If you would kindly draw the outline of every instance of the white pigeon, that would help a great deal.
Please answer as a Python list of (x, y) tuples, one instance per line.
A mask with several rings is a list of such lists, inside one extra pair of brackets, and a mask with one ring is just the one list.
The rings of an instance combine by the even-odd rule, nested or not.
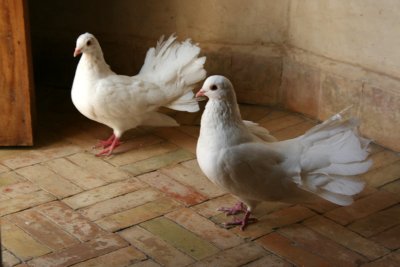
[(222, 210), (231, 215), (240, 212), (245, 212), (243, 219), (237, 220), (227, 225), (241, 225), (242, 230), (255, 219), (250, 217), (251, 212), (258, 203), (264, 201), (277, 201), (291, 203), (306, 203), (314, 200), (318, 196), (339, 205), (350, 205), (353, 201), (352, 196), (362, 191), (365, 183), (353, 176), (366, 172), (371, 165), (371, 161), (367, 160), (369, 140), (359, 137), (355, 129), (358, 124), (357, 120), (353, 118), (345, 120), (341, 114), (337, 114), (326, 121), (314, 127), (301, 136), (293, 139), (277, 142), (266, 143), (254, 137), (242, 121), (234, 90), (230, 81), (222, 76), (210, 76), (204, 83), (202, 88), (195, 96), (207, 96), (209, 100), (201, 119), (201, 126), (199, 139), (197, 145), (197, 158), (200, 168), (210, 180), (235, 195), (242, 201), (232, 208)]
[(203, 67), (206, 57), (199, 57), (200, 48), (189, 39), (183, 42), (177, 42), (175, 36), (171, 36), (164, 42), (162, 37), (155, 48), (148, 49), (144, 64), (138, 74), (132, 77), (115, 74), (105, 62), (100, 45), (96, 38), (91, 33), (84, 33), (77, 38), (74, 57), (82, 53), (82, 56), (77, 67), (71, 93), (72, 100), (76, 108), (85, 116), (90, 119), (106, 125), (113, 129), (113, 134), (108, 140), (102, 141), (97, 145), (105, 148), (97, 156), (111, 154), (114, 148), (120, 145), (120, 138), (124, 132), (140, 125), (153, 126), (175, 126), (179, 125), (174, 119), (156, 111), (162, 106), (181, 111), (197, 112), (199, 107), (192, 90), (197, 83), (205, 78), (206, 72)]

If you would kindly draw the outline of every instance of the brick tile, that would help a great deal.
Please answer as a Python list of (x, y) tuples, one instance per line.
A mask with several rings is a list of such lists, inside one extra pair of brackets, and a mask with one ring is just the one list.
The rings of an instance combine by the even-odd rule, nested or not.
[(20, 264), (20, 260), (11, 253), (10, 252), (6, 250), (2, 250), (1, 253), (2, 253), (3, 267), (9, 267), (17, 265), (19, 262)]
[(281, 130), (290, 126), (292, 126), (300, 123), (305, 121), (305, 119), (300, 116), (296, 115), (293, 115), (289, 114), (289, 115), (282, 117), (276, 119), (270, 120), (260, 123), (261, 126), (267, 129), (271, 132), (273, 132)]
[[(153, 259), (149, 259), (144, 261), (142, 261), (128, 266), (131, 267), (161, 267), (161, 265), (160, 265), (152, 260)], [(175, 265), (178, 266), (180, 265)]]
[(366, 181), (369, 186), (378, 187), (382, 186), (383, 185), (394, 181), (399, 178), (400, 178), (400, 160), (391, 164), (384, 166), (383, 167), (374, 169), (360, 176), (362, 179)]
[(181, 125), (178, 129), (180, 131), (188, 135), (197, 139), (199, 136), (200, 131), (200, 127), (198, 126)]
[(371, 238), (373, 240), (392, 250), (400, 248), (400, 225), (396, 226), (383, 232)]
[(39, 191), (38, 191), (27, 194), (20, 195), (12, 199), (7, 200), (3, 201), (0, 202), (0, 216), (1, 216), (22, 210), (54, 200), (55, 198), (54, 196), (48, 193), (41, 190)]
[(82, 215), (91, 220), (97, 220), (109, 215), (139, 206), (151, 201), (161, 198), (164, 195), (160, 192), (151, 188), (145, 188), (127, 194), (103, 201), (81, 209), (79, 211)]
[(400, 179), (397, 180), (391, 183), (384, 185), (386, 186), (381, 187), (381, 189), (385, 189), (384, 190), (398, 195), (400, 194)]
[(138, 226), (135, 226), (124, 230), (119, 233), (122, 237), (133, 245), (138, 248), (163, 266), (168, 266), (175, 267), (186, 266), (195, 261), (190, 257), (177, 249), (159, 237)]
[(204, 174), (201, 170), (199, 165), (197, 159), (193, 159), (191, 160), (185, 161), (181, 163), (180, 164), (185, 167), (201, 175), (205, 175)]
[(391, 193), (383, 191), (377, 191), (377, 192), (366, 197), (358, 200), (351, 205), (346, 207), (341, 207), (337, 209), (330, 211), (324, 215), (338, 222), (343, 225), (346, 225), (358, 219), (365, 217), (378, 211), (386, 208), (395, 204), (399, 201), (399, 197)]
[(0, 173), (3, 173), (9, 171), (9, 169), (3, 165), (0, 164)]
[(304, 207), (298, 205), (282, 209), (261, 217), (257, 223), (249, 225), (245, 230), (246, 231), (241, 231), (238, 227), (233, 230), (237, 234), (245, 238), (257, 238), (263, 235), (267, 234), (271, 232), (276, 228), (291, 224), (298, 222), (315, 215), (315, 213), (308, 209)]
[(149, 159), (149, 158), (167, 153), (176, 150), (177, 146), (173, 144), (165, 142), (160, 138), (154, 138), (160, 142), (159, 143), (155, 143), (151, 145), (144, 144), (144, 146), (133, 149), (122, 154), (117, 155), (105, 160), (107, 161), (115, 166), (120, 166), (137, 162), (143, 160)]
[(81, 241), (87, 241), (95, 238), (105, 233), (100, 227), (93, 223), (89, 221), (81, 215), (63, 203), (58, 201), (42, 205), (36, 208), (35, 209), (43, 215), (50, 219), (54, 223), (61, 227), (65, 231), (77, 238)]
[(216, 253), (220, 250), (219, 249), (206, 240), (202, 239), (196, 235), (168, 219), (161, 217), (140, 224), (141, 227), (163, 239), (175, 247), (179, 249), (197, 260), (203, 259)]
[(40, 256), (52, 251), (46, 246), (40, 243), (33, 238), (28, 234), (18, 227), (2, 217), (1, 223), (2, 237), (2, 245), (8, 250), (19, 258), (23, 260), (28, 260), (32, 258)]
[(121, 212), (113, 214), (96, 221), (99, 226), (108, 231), (116, 231), (142, 222), (159, 216), (163, 214), (167, 213), (181, 206), (175, 201), (169, 198), (162, 198), (131, 209)]
[(100, 176), (90, 173), (83, 168), (71, 162), (64, 158), (60, 158), (45, 162), (47, 163), (44, 164), (54, 172), (82, 188), (86, 190), (89, 189), (104, 185), (106, 182), (100, 178)]
[(69, 181), (58, 175), (45, 167), (41, 165), (35, 165), (27, 167), (18, 169), (17, 173), (28, 179), (32, 182), (36, 184), (45, 190), (59, 198), (63, 198), (72, 195), (77, 194), (83, 190), (77, 186)]
[(309, 219), (304, 222), (304, 226), (305, 225), (313, 230), (326, 237), (344, 246), (365, 256), (370, 260), (373, 260), (381, 257), (389, 252), (388, 250), (378, 244), (371, 241), (360, 236), (344, 227), (329, 220), (321, 216), (317, 216)]
[(262, 124), (271, 120), (275, 120), (275, 119), (283, 117), (289, 115), (290, 113), (286, 111), (280, 110), (272, 110), (269, 112), (259, 120), (258, 119), (258, 123), (262, 125)]
[(193, 154), (182, 149), (179, 149), (174, 151), (170, 152), (157, 156), (131, 164), (125, 165), (121, 168), (127, 171), (134, 175), (137, 175), (153, 171), (161, 168), (179, 163), (183, 161), (189, 160), (195, 157)]
[(398, 267), (399, 265), (399, 263), (394, 261), (390, 259), (385, 258), (383, 259), (379, 259), (373, 262), (372, 262), (362, 265), (362, 267)]
[[(149, 133), (143, 132), (145, 131), (139, 132), (137, 131), (140, 129), (134, 129), (133, 131), (131, 130), (124, 134), (123, 139), (123, 145), (118, 147), (113, 151), (113, 155), (118, 155), (118, 157), (121, 156), (124, 158), (126, 154), (128, 154), (132, 151), (140, 150), (141, 149), (145, 147), (150, 146), (164, 142), (165, 140), (162, 139), (156, 136)], [(112, 156), (108, 158), (104, 158), (106, 161), (111, 160), (117, 157)]]
[(265, 248), (273, 253), (278, 255), (292, 263), (296, 266), (318, 267), (329, 266), (336, 266), (329, 261), (307, 250), (301, 246), (297, 244), (291, 240), (277, 233), (271, 233), (257, 240), (257, 242)]
[(165, 215), (166, 217), (180, 225), (204, 239), (210, 242), (222, 250), (236, 246), (243, 242), (240, 238), (226, 229), (222, 229), (211, 222), (205, 218), (199, 215), (190, 209), (184, 208), (172, 212)]
[(372, 154), (370, 157), (373, 163), (373, 164), (370, 169), (371, 170), (383, 167), (391, 164), (399, 160), (400, 160), (400, 156), (396, 153), (388, 150), (383, 150), (383, 151)]
[(1, 186), (0, 189), (0, 193), (5, 196), (9, 198), (15, 198), (19, 196), (20, 195), (27, 194), (41, 190), (40, 189), (40, 188), (34, 184), (30, 182), (19, 182), (21, 183), (16, 183), (11, 185), (5, 186)]
[(96, 176), (100, 176), (104, 181), (109, 182), (113, 182), (127, 179), (131, 177), (130, 174), (120, 170), (116, 168), (110, 164), (95, 156), (87, 153), (78, 153), (67, 158), (71, 161)]
[(19, 175), (15, 172), (14, 171), (10, 171), (10, 172), (1, 173), (0, 176), (0, 187), (9, 185), (20, 182), (25, 181), (26, 179)]
[(102, 255), (96, 258), (92, 259), (73, 265), (75, 267), (124, 267), (142, 260), (146, 259), (146, 256), (141, 252), (135, 248), (131, 246), (129, 246), (109, 253), (104, 255)]
[(400, 206), (399, 204), (395, 206), (378, 212), (356, 221), (348, 226), (352, 230), (366, 237), (370, 237), (388, 229), (400, 223)]
[(240, 104), (239, 106), (241, 115), (244, 120), (257, 121), (261, 120), (263, 118), (269, 114), (271, 113), (271, 109), (269, 107), (252, 105)]
[(333, 203), (321, 198), (316, 198), (312, 203), (308, 203), (304, 204), (304, 206), (312, 210), (322, 214), (334, 209), (338, 208), (339, 206)]
[(220, 196), (226, 193), (220, 188), (210, 181), (206, 176), (198, 174), (198, 173), (187, 168), (179, 164), (169, 168), (164, 168), (158, 171), (182, 183), (191, 187), (203, 195), (209, 198), (212, 198)]
[(30, 235), (36, 240), (53, 250), (59, 250), (66, 247), (71, 246), (79, 242), (76, 238), (64, 231), (46, 217), (40, 213), (32, 209), (25, 211), (8, 216), (7, 218)]
[(292, 225), (279, 229), (280, 234), (281, 234), (288, 238), (297, 244), (297, 245), (302, 247), (313, 253), (318, 255), (326, 259), (335, 266), (357, 266), (368, 261), (366, 258), (344, 247), (343, 247), (319, 234), (301, 225)]
[(242, 266), (245, 267), (269, 267), (292, 267), (293, 265), (279, 257), (275, 255), (271, 254), (245, 265)]
[(195, 205), (204, 201), (208, 198), (197, 192), (190, 187), (183, 185), (171, 178), (158, 172), (152, 172), (136, 177), (140, 180), (147, 183), (163, 192), (167, 195), (177, 200), (187, 206)]
[(18, 153), (15, 155), (6, 158), (1, 160), (1, 163), (8, 167), (12, 169), (15, 169), (32, 165), (39, 163), (44, 160), (43, 155), (43, 154), (38, 151), (30, 151), (22, 153)]
[(239, 200), (232, 195), (231, 194), (227, 194), (220, 197), (212, 199), (192, 207), (191, 208), (201, 215), (207, 218), (209, 218), (216, 215), (220, 214), (223, 212), (217, 210), (221, 207), (227, 207), (234, 206)]
[(135, 177), (127, 180), (114, 183), (92, 189), (70, 197), (63, 200), (65, 203), (74, 209), (82, 208), (114, 197), (144, 188), (146, 185), (139, 181)]
[(154, 134), (155, 134), (182, 148), (194, 154), (196, 153), (197, 138), (191, 136), (184, 133), (178, 129), (174, 127), (175, 128), (167, 127), (162, 127), (154, 129)]
[[(82, 151), (83, 150), (79, 147), (75, 145), (68, 142), (63, 141), (53, 145), (44, 147), (45, 148), (39, 148), (40, 153), (42, 154), (45, 159), (46, 160), (68, 156)], [(42, 162), (44, 161), (43, 159)]]
[(38, 267), (49, 266), (60, 267), (69, 266), (73, 264), (81, 262), (116, 250), (128, 246), (127, 242), (122, 239), (117, 235), (107, 235), (105, 236), (101, 236), (95, 239), (85, 243), (80, 243), (76, 245), (69, 248), (36, 258), (28, 262), (29, 266)]
[(314, 123), (309, 121), (305, 121), (300, 123), (286, 128), (278, 131), (272, 132), (272, 135), (276, 137), (279, 140), (285, 140), (297, 137), (304, 134), (307, 130), (311, 129), (311, 128), (317, 124)]
[(191, 266), (198, 267), (202, 266), (206, 267), (211, 266), (226, 267), (237, 266), (241, 266), (264, 256), (268, 253), (258, 245), (253, 243), (246, 243), (241, 245), (221, 252), (210, 257), (197, 262)]

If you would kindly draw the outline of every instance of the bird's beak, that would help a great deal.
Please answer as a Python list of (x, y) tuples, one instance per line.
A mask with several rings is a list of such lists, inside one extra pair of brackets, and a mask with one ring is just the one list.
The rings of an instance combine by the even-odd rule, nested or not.
[(205, 91), (202, 89), (200, 89), (196, 94), (195, 96), (198, 97), (204, 97), (205, 95)]
[(82, 53), (80, 49), (76, 48), (75, 48), (73, 56), (75, 57)]

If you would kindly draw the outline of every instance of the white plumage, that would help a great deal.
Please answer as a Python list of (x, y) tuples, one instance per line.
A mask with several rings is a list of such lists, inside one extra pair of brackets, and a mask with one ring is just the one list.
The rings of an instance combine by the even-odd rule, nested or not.
[(314, 127), (301, 136), (296, 138), (284, 141), (267, 143), (255, 137), (242, 121), (234, 90), (229, 80), (222, 76), (210, 76), (196, 96), (207, 96), (209, 100), (202, 116), (200, 135), (197, 146), (197, 159), (202, 170), (209, 179), (240, 198), (247, 206), (247, 210), (243, 210), (243, 205), (238, 205), (231, 209), (224, 210), (230, 214), (234, 214), (240, 211), (246, 212), (245, 218), (232, 224), (241, 224), (243, 229), (250, 219), (251, 210), (261, 201), (277, 201), (293, 203), (303, 203), (311, 201), (318, 196), (339, 205), (350, 205), (353, 201), (352, 196), (362, 191), (364, 183), (353, 176), (366, 172), (371, 165), (371, 161), (367, 159), (368, 154), (367, 149), (369, 141), (358, 136), (355, 129), (358, 124), (357, 120), (353, 118), (345, 120), (341, 114), (337, 114), (321, 124)]
[(199, 107), (192, 91), (196, 83), (205, 78), (206, 73), (204, 69), (205, 57), (199, 57), (200, 48), (189, 40), (178, 42), (175, 36), (170, 36), (165, 42), (162, 37), (155, 48), (148, 49), (144, 64), (138, 74), (132, 77), (115, 74), (105, 62), (101, 48), (96, 38), (91, 33), (86, 33), (79, 36), (77, 40), (74, 56), (83, 53), (77, 67), (71, 93), (73, 103), (78, 110), (88, 118), (108, 126), (113, 129), (113, 135), (107, 140), (99, 143), (105, 149), (96, 155), (109, 155), (119, 143), (120, 138), (124, 132), (140, 125), (155, 126), (175, 126), (179, 125), (174, 119), (156, 111), (162, 106), (181, 111), (194, 112), (198, 111)]

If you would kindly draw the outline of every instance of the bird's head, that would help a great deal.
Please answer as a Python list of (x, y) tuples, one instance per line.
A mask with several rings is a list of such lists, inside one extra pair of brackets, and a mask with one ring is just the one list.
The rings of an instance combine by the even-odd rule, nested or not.
[(76, 42), (76, 45), (75, 50), (73, 55), (75, 57), (82, 53), (89, 53), (87, 54), (98, 52), (96, 51), (101, 51), (100, 46), (95, 36), (89, 33), (84, 33), (79, 36)]
[(218, 75), (214, 75), (207, 78), (204, 83), (202, 87), (198, 92), (196, 95), (196, 97), (206, 96), (210, 99), (231, 100), (237, 101), (236, 100), (236, 98), (232, 83), (226, 77)]

